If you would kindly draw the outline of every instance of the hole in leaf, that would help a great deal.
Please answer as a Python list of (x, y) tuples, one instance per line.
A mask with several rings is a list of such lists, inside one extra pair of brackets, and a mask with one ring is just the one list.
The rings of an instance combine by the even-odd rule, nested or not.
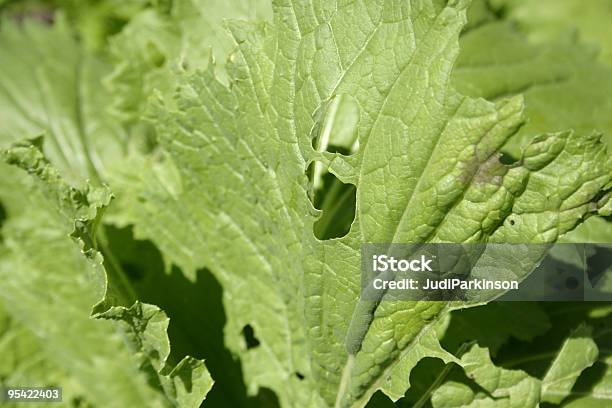
[(514, 157), (507, 153), (503, 153), (499, 156), (499, 160), (502, 164), (507, 165), (511, 165), (519, 161), (518, 160), (518, 159)]
[(246, 343), (247, 347), (247, 350), (252, 349), (259, 346), (260, 344), (259, 340), (257, 339), (255, 335), (254, 330), (250, 324), (248, 324), (243, 327), (242, 334)]
[(337, 153), (348, 156), (355, 153), (359, 148), (358, 135), (359, 109), (356, 101), (350, 95), (337, 95), (328, 102), (320, 107), (315, 114), (315, 121), (317, 124), (313, 130), (312, 146), (315, 151)]
[(509, 220), (510, 225), (513, 225), (511, 226), (515, 225), (515, 221), (512, 219)]
[(295, 376), (300, 380), (303, 380), (305, 377), (302, 373), (298, 372), (295, 372)]
[(353, 184), (343, 183), (334, 175), (320, 168), (321, 162), (313, 162), (307, 171), (311, 178), (311, 185), (310, 198), (315, 208), (322, 211), (320, 217), (314, 224), (313, 232), (317, 238), (323, 240), (343, 237), (349, 232), (352, 222), (354, 221), (356, 208), (356, 188)]

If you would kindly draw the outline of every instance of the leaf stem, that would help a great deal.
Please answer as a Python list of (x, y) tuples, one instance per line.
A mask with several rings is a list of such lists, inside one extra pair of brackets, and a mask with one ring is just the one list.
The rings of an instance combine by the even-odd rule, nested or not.
[(118, 278), (120, 285), (120, 292), (123, 296), (125, 301), (129, 305), (133, 304), (138, 298), (137, 294), (121, 264), (109, 248), (105, 229), (104, 225), (100, 225), (98, 232), (100, 235), (100, 239), (98, 242), (99, 250), (103, 256), (105, 263), (108, 267), (107, 269)]

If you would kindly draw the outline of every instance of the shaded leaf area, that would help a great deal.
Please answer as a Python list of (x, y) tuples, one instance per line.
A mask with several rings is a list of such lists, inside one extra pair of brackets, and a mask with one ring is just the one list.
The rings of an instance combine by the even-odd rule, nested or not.
[[(206, 365), (216, 382), (206, 398), (206, 407), (275, 407), (279, 405), (274, 394), (263, 388), (255, 395), (249, 395), (244, 380), (239, 358), (231, 353), (225, 346), (223, 337), (226, 320), (223, 304), (223, 289), (215, 277), (206, 268), (196, 271), (195, 279), (191, 280), (186, 278), (184, 273), (174, 266), (167, 272), (160, 251), (149, 241), (135, 239), (131, 227), (119, 228), (110, 225), (106, 227), (107, 250), (111, 253), (116, 263), (126, 274), (139, 301), (156, 305), (165, 311), (170, 319), (168, 333), (172, 347), (171, 360), (178, 362), (186, 355), (205, 360)], [(255, 347), (259, 345), (251, 326), (245, 330), (244, 349)]]
[[(544, 335), (540, 336), (528, 344), (512, 341), (499, 353), (497, 361), (503, 366), (511, 368), (518, 367), (537, 377), (543, 376), (561, 347), (565, 339), (571, 336), (572, 331), (583, 323), (593, 328), (593, 337), (598, 344), (603, 356), (610, 347), (609, 328), (610, 330), (610, 315), (598, 316), (598, 311), (605, 311), (608, 305), (604, 304), (576, 303), (566, 303), (550, 302), (541, 305), (551, 320), (551, 329)], [(521, 353), (526, 357), (521, 357)]]
[(442, 340), (443, 346), (452, 351), (457, 351), (465, 342), (476, 341), (480, 346), (488, 348), (492, 356), (496, 356), (499, 350), (512, 339), (529, 342), (534, 338), (547, 332), (552, 327), (548, 316), (537, 303), (517, 302), (495, 302), (485, 306), (472, 309), (457, 311), (453, 313), (451, 322)]
[(612, 388), (612, 360), (609, 348), (604, 358), (597, 361), (591, 367), (586, 369), (578, 379), (570, 394), (563, 402), (563, 406), (574, 408), (603, 408), (609, 406), (612, 402), (612, 395), (610, 391)]
[(3, 239), (2, 232), (2, 228), (7, 216), (6, 209), (3, 203), (0, 200), (0, 244), (2, 243)]
[[(557, 390), (548, 394), (563, 406), (580, 407), (603, 407), (610, 403), (611, 397), (609, 390), (611, 366), (612, 336), (611, 308), (607, 303), (521, 303), (510, 302), (506, 303), (493, 303), (474, 309), (453, 312), (451, 321), (441, 342), (452, 351), (460, 343), (459, 355), (472, 344), (485, 345), (496, 353), (491, 362), (499, 369), (521, 371), (523, 379), (542, 380), (542, 398), (546, 401), (547, 382), (556, 387), (563, 385), (564, 391)], [(491, 394), (465, 372), (466, 367), (454, 363), (444, 364), (440, 359), (424, 359), (411, 372), (411, 386), (405, 396), (395, 404), (399, 407), (432, 407), (430, 397), (445, 383), (442, 395), (448, 393), (449, 400), (439, 398), (436, 406), (490, 406), (483, 398)], [(378, 395), (369, 403), (371, 407), (394, 406), (385, 396)], [(524, 392), (514, 388), (500, 403), (511, 403), (512, 398), (519, 398)], [(534, 324), (541, 318), (544, 329)], [(547, 407), (558, 406), (544, 402), (539, 406)], [(513, 406), (536, 406), (534, 402), (526, 405), (522, 403)], [(493, 321), (485, 316), (497, 316)], [(550, 380), (558, 375), (559, 381)], [(458, 402), (462, 398), (468, 398), (462, 403)]]

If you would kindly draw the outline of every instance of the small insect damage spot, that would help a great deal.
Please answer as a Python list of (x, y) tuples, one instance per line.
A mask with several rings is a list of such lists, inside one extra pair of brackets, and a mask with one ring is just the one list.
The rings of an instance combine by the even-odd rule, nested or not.
[(491, 184), (499, 186), (503, 183), (503, 176), (508, 172), (508, 166), (502, 163), (500, 159), (502, 155), (494, 154), (486, 160), (480, 165), (473, 178), (474, 183), (478, 185), (485, 184)]
[(499, 156), (499, 160), (501, 164), (508, 165), (513, 165), (519, 162), (519, 159), (516, 158), (509, 154), (502, 152)]
[(470, 184), (481, 185), (490, 184), (499, 186), (503, 183), (503, 179), (509, 168), (513, 166), (515, 161), (502, 153), (493, 153), (485, 151), (476, 146), (472, 146), (471, 158), (461, 164), (464, 166), (458, 178), (466, 185)]
[(258, 347), (260, 344), (260, 342), (256, 336), (255, 337), (255, 332), (253, 328), (250, 324), (248, 324), (243, 327), (242, 331), (242, 335), (244, 339), (247, 349), (248, 350)]

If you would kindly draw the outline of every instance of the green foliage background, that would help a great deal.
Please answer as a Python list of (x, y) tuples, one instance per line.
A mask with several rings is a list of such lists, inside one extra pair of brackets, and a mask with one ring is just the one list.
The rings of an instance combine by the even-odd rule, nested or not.
[(612, 3), (608, 0), (410, 0), (316, 1), (190, 0), (0, 1), (0, 316), (0, 386), (62, 386), (65, 406), (82, 407), (553, 407), (607, 407), (612, 405), (612, 305), (599, 303), (492, 303), (469, 308), (438, 302), (405, 302), (372, 306), (359, 301), (359, 247), (362, 242), (612, 242), (612, 159)]

